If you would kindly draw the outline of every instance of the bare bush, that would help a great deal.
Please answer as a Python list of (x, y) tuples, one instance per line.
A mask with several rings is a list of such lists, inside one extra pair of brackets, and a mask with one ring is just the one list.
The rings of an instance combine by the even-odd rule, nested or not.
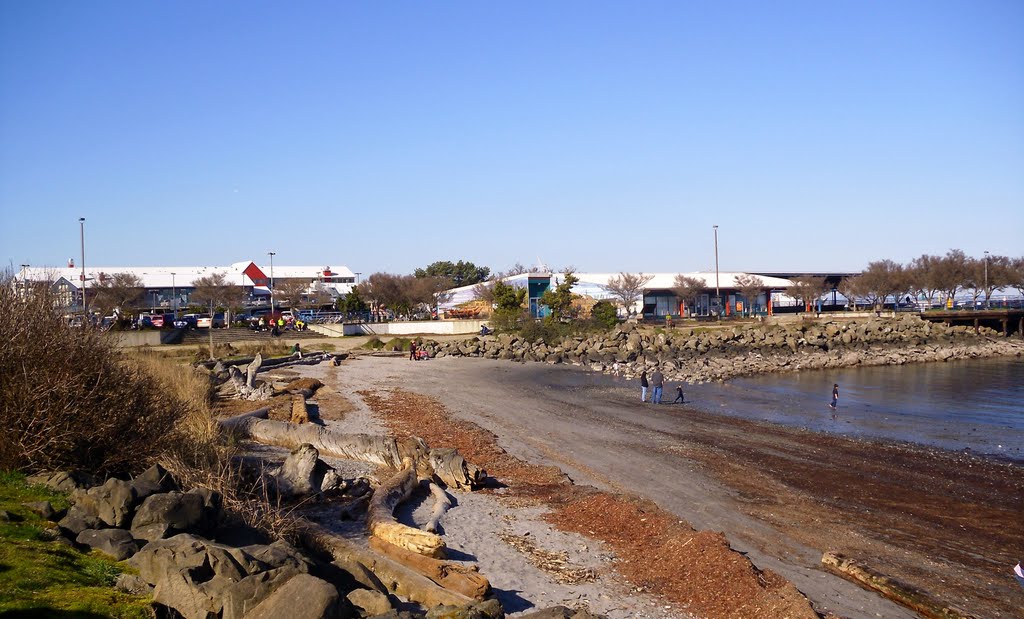
[(161, 387), (160, 383), (136, 364), (119, 355), (111, 339), (93, 328), (72, 328), (56, 309), (56, 300), (48, 287), (41, 286), (24, 294), (10, 285), (10, 273), (0, 276), (0, 353), (0, 413), (5, 431), (0, 434), (0, 468), (24, 471), (67, 468), (80, 469), (101, 474), (137, 470), (149, 464), (167, 444), (179, 421), (184, 418), (188, 406)]

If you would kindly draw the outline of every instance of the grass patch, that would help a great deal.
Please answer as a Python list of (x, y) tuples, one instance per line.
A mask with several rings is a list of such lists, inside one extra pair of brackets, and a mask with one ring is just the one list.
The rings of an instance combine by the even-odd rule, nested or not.
[(0, 616), (98, 616), (122, 618), (147, 618), (154, 617), (149, 598), (124, 594), (111, 587), (125, 567), (98, 553), (86, 554), (64, 545), (47, 540), (46, 530), (55, 526), (24, 507), (21, 503), (49, 500), (56, 510), (68, 507), (65, 496), (40, 487), (25, 485), (23, 475), (0, 471), (0, 508), (14, 515), (11, 522), (0, 522)]

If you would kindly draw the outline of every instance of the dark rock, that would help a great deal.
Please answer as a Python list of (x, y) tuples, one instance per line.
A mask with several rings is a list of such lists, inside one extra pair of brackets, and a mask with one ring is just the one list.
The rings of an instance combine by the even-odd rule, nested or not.
[(72, 494), (72, 499), (76, 506), (89, 513), (94, 514), (109, 527), (123, 527), (130, 521), (136, 498), (135, 490), (130, 483), (116, 479), (110, 479), (101, 486), (92, 488), (86, 491), (77, 491)]
[(34, 502), (23, 503), (24, 506), (34, 513), (47, 520), (53, 520), (57, 513), (54, 509), (49, 501), (40, 501)]
[(76, 539), (78, 543), (100, 551), (120, 561), (132, 556), (138, 551), (138, 546), (131, 534), (127, 531), (120, 529), (88, 529), (81, 532)]
[(27, 483), (33, 485), (41, 485), (60, 492), (71, 492), (77, 489), (87, 489), (95, 485), (95, 483), (92, 477), (81, 473), (62, 471), (60, 472), (45, 472), (29, 476), (25, 479)]
[(97, 516), (84, 510), (77, 505), (72, 505), (65, 516), (58, 522), (59, 526), (66, 531), (73, 537), (75, 537), (84, 530), (101, 528), (104, 524)]
[(159, 522), (138, 526), (133, 526), (130, 531), (132, 535), (135, 539), (150, 542), (166, 538), (173, 534), (173, 530), (169, 524), (164, 522)]
[(351, 609), (345, 616), (340, 613), (342, 608), (349, 608), (340, 604), (340, 597), (336, 589), (326, 582), (307, 574), (299, 574), (288, 580), (245, 615), (246, 619), (276, 619), (281, 616), (291, 619), (319, 619), (325, 617), (352, 617)]
[(195, 528), (201, 528), (206, 512), (204, 505), (204, 497), (198, 494), (173, 492), (148, 496), (138, 509), (132, 521), (132, 530), (142, 532), (147, 525), (161, 524), (178, 531), (189, 531)]
[(570, 619), (573, 615), (575, 611), (564, 606), (555, 606), (522, 615), (517, 619)]

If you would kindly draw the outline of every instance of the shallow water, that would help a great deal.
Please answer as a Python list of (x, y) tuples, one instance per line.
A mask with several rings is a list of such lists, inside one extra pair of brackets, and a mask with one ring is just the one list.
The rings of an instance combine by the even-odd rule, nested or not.
[[(679, 409), (694, 409), (844, 435), (898, 440), (1024, 461), (1024, 358), (1000, 358), (936, 363), (805, 371), (734, 379), (727, 382), (685, 386), (687, 404)], [(639, 399), (639, 381), (593, 376), (573, 379), (563, 375), (554, 380), (564, 386), (568, 381), (580, 386), (610, 384), (634, 388)], [(840, 399), (835, 413), (829, 408), (833, 383), (839, 383)], [(663, 401), (670, 402), (676, 397), (675, 382), (667, 382)]]

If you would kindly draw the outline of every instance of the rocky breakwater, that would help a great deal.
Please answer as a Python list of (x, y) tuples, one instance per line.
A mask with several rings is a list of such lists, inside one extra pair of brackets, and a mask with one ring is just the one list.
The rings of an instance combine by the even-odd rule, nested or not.
[(747, 324), (730, 327), (692, 328), (647, 332), (628, 322), (607, 333), (585, 337), (569, 337), (557, 344), (526, 340), (510, 333), (445, 343), (427, 342), (423, 347), (432, 356), (458, 356), (577, 365), (630, 377), (659, 367), (670, 381), (703, 382), (764, 373), (868, 365), (888, 365), (1022, 354), (1024, 346), (988, 329), (932, 323), (910, 314), (894, 318), (884, 318)]

